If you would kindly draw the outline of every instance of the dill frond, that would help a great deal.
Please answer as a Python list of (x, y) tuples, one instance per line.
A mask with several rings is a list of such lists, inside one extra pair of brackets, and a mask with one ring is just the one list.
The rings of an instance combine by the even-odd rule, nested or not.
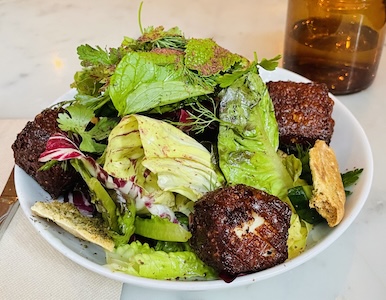
[(169, 122), (178, 127), (189, 127), (191, 131), (195, 132), (196, 134), (200, 134), (204, 132), (208, 128), (215, 123), (218, 124), (222, 124), (231, 127), (235, 127), (230, 123), (226, 122), (222, 120), (217, 117), (218, 105), (214, 99), (208, 96), (208, 100), (211, 104), (210, 108), (206, 107), (202, 102), (204, 101), (198, 101), (186, 104), (186, 110), (189, 115), (186, 122)]

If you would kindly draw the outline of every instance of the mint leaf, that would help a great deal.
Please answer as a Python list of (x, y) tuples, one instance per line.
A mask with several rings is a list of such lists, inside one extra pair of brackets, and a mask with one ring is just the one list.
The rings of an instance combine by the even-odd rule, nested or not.
[(175, 103), (185, 99), (214, 92), (212, 88), (189, 83), (188, 79), (185, 75), (184, 68), (180, 63), (180, 56), (176, 54), (169, 54), (132, 52), (127, 54), (121, 61), (117, 67), (115, 72), (111, 79), (109, 90), (112, 101), (120, 116), (147, 111), (157, 107)]

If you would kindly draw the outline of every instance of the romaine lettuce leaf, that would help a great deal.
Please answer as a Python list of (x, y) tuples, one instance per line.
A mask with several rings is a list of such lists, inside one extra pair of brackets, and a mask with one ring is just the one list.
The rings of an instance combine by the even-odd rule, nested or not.
[(288, 250), (288, 259), (291, 259), (297, 256), (305, 250), (308, 234), (313, 226), (310, 224), (300, 219), (299, 215), (293, 212), (291, 216), (289, 234), (287, 242)]
[(130, 244), (118, 247), (114, 252), (106, 252), (106, 266), (114, 271), (120, 271), (131, 275), (155, 279), (174, 280), (177, 278), (181, 280), (188, 279), (196, 279), (205, 280), (216, 279), (217, 275), (213, 269), (205, 265), (193, 252), (187, 251), (172, 252), (156, 251), (147, 244), (141, 244), (138, 240)]
[(220, 108), (220, 117), (221, 121), (218, 139), (219, 159), (220, 167), (229, 184), (242, 183), (260, 189), (284, 199), (287, 194), (287, 190), (293, 186), (293, 179), (277, 152), (279, 143), (278, 128), (273, 106), (266, 87), (259, 74), (250, 72), (237, 80), (220, 94), (221, 99)]
[(191, 238), (191, 233), (179, 223), (174, 223), (165, 218), (160, 218), (162, 217), (152, 215), (151, 218), (142, 218), (137, 216), (135, 220), (135, 233), (144, 237), (149, 238), (160, 241), (179, 242), (186, 242)]
[(296, 185), (305, 184), (299, 177), (302, 169), (302, 163), (293, 155), (284, 155), (278, 150), (279, 140), (278, 125), (275, 117), (273, 105), (266, 86), (258, 74), (249, 72), (238, 79), (221, 93), (220, 114), (220, 127), (218, 139), (219, 159), (220, 167), (228, 184), (235, 184), (242, 183), (259, 189), (276, 196), (289, 205), (292, 209), (291, 225), (289, 232), (288, 245), (289, 257), (293, 257), (299, 254), (305, 247), (310, 225), (299, 218), (288, 198), (288, 190)]

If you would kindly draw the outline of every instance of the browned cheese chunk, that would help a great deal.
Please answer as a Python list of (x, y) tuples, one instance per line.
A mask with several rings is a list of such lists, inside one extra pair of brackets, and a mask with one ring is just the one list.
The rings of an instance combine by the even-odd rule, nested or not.
[(46, 109), (35, 117), (33, 121), (28, 122), (22, 131), (18, 134), (16, 139), (12, 146), (14, 154), (15, 163), (25, 171), (29, 175), (35, 179), (40, 186), (50, 194), (53, 198), (57, 198), (59, 196), (65, 191), (71, 188), (79, 178), (79, 175), (70, 165), (65, 171), (60, 164), (57, 164), (45, 171), (38, 170), (45, 164), (38, 161), (40, 154), (44, 152), (47, 141), (51, 135), (57, 132), (63, 132), (58, 128), (57, 119), (60, 109)]
[(277, 119), (279, 130), (280, 144), (285, 145), (302, 144), (306, 146), (313, 145), (317, 139), (322, 140), (329, 144), (332, 136), (335, 123), (331, 116), (333, 109), (334, 101), (329, 97), (327, 85), (315, 83), (304, 83), (285, 81), (267, 82), (267, 87), (274, 106), (276, 119)]
[(289, 206), (276, 197), (251, 187), (239, 184), (231, 187), (226, 187), (207, 193), (195, 205), (195, 210), (191, 222), (191, 231), (192, 235), (190, 242), (193, 249), (202, 260), (219, 272), (233, 275), (259, 271), (269, 268), (285, 261), (288, 256), (287, 241), (290, 222), (291, 210)]

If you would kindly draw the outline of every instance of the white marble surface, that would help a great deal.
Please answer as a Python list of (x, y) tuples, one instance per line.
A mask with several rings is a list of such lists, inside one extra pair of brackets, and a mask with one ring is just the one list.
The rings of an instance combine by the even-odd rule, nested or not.
[[(0, 124), (14, 124), (7, 119), (30, 119), (68, 89), (73, 75), (79, 68), (75, 47), (83, 43), (105, 47), (118, 45), (124, 35), (135, 37), (139, 35), (137, 13), (140, 1), (136, 0), (84, 1), (66, 0), (0, 0), (0, 59), (1, 63), (0, 82)], [(384, 257), (386, 242), (384, 231), (386, 227), (386, 208), (385, 203), (386, 187), (384, 173), (386, 169), (385, 142), (386, 123), (384, 116), (386, 109), (386, 56), (384, 52), (376, 79), (372, 86), (365, 91), (353, 95), (338, 97), (353, 113), (362, 125), (371, 143), (375, 164), (374, 182), (368, 200), (360, 214), (351, 227), (332, 245), (324, 252), (305, 264), (280, 276), (248, 286), (220, 291), (183, 293), (146, 290), (124, 285), (122, 299), (178, 299), (335, 299), (339, 300), (386, 299), (386, 261)], [(282, 52), (286, 5), (285, 0), (243, 0), (239, 1), (215, 0), (208, 1), (168, 0), (145, 0), (142, 12), (142, 23), (144, 27), (151, 25), (163, 25), (167, 28), (177, 25), (190, 37), (212, 37), (222, 46), (251, 58), (255, 50), (259, 57), (272, 57)], [(7, 156), (2, 168), (1, 187), (5, 182), (7, 170), (12, 164), (12, 157)], [(33, 288), (36, 281), (33, 270), (25, 270), (24, 278), (31, 278), (28, 287)], [(0, 147), (10, 147), (10, 142), (4, 143), (5, 131), (0, 131)], [(63, 298), (69, 287), (63, 283)], [(24, 283), (14, 280), (15, 289)]]

